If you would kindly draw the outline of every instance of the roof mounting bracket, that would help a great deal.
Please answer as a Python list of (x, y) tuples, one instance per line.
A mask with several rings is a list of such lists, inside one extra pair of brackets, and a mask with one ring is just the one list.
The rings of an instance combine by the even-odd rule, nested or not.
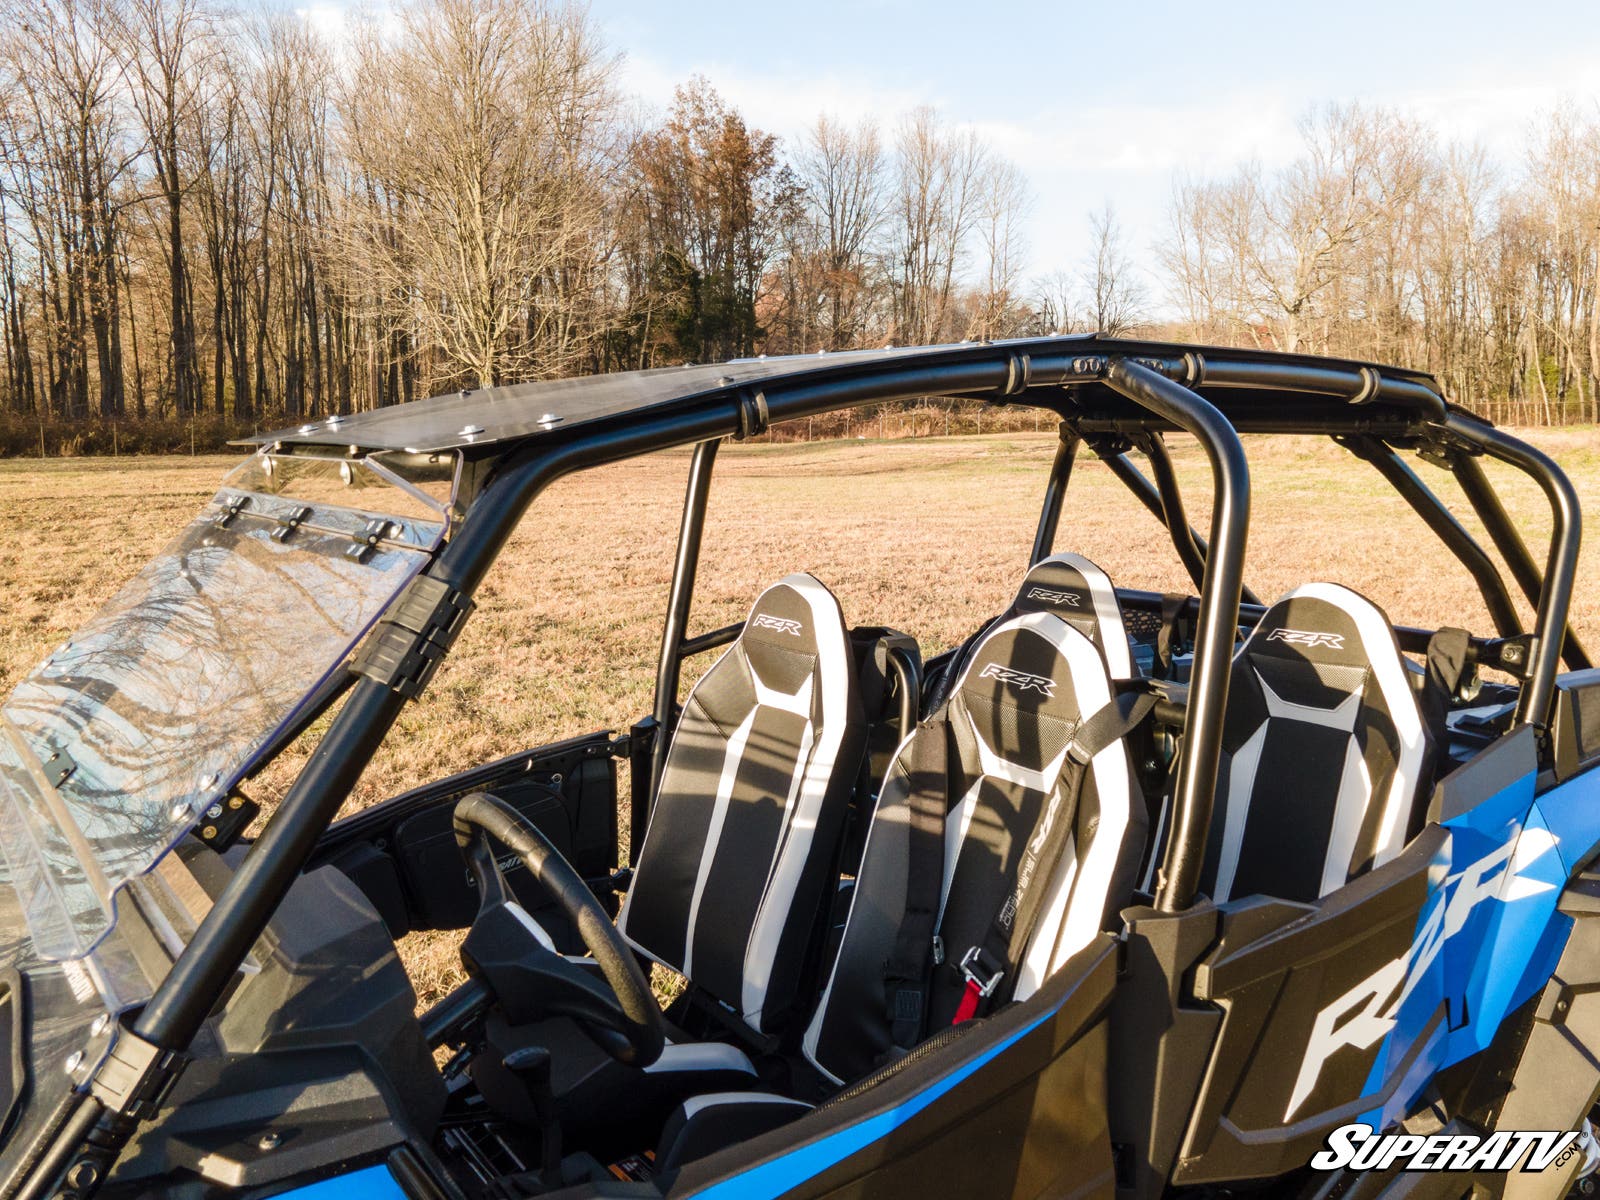
[(1350, 398), (1349, 403), (1353, 405), (1362, 405), (1370, 402), (1377, 397), (1382, 380), (1379, 372), (1370, 366), (1360, 366), (1358, 372), (1361, 382), (1361, 386), (1355, 395)]
[(1018, 395), (1026, 391), (1031, 382), (1031, 357), (1026, 354), (1009, 356), (1007, 367), (1007, 380), (1000, 393), (1001, 398)]
[(765, 432), (769, 426), (769, 415), (767, 402), (764, 393), (760, 390), (741, 392), (739, 396), (739, 428), (735, 439), (741, 441)]

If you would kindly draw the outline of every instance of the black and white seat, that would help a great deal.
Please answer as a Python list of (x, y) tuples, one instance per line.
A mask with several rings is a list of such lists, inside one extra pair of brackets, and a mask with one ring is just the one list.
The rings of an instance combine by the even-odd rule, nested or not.
[(738, 638), (690, 691), (667, 757), (652, 819), (618, 923), (627, 941), (648, 957), (679, 972), (759, 1034), (770, 1034), (812, 998), (802, 978), (835, 864), (841, 830), (859, 768), (865, 734), (849, 639), (838, 601), (811, 575), (793, 573), (758, 597)]
[(1041, 560), (1028, 569), (1011, 604), (955, 651), (940, 677), (930, 677), (926, 705), (930, 711), (942, 705), (982, 641), (996, 628), (1020, 615), (1042, 612), (1054, 614), (1086, 637), (1101, 651), (1112, 679), (1122, 682), (1139, 676), (1132, 659), (1129, 640), (1115, 588), (1106, 573), (1086, 557), (1064, 551)]
[(1200, 889), (1218, 902), (1256, 893), (1294, 901), (1314, 901), (1397, 855), (1421, 824), (1421, 798), (1428, 787), (1432, 747), (1391, 623), (1376, 605), (1347, 587), (1313, 582), (1288, 593), (1268, 610), (1234, 658), (1224, 725), (1224, 752)]
[[(960, 966), (1000, 925), (1024, 935), (985, 974), (1002, 971), (993, 1000), (1026, 998), (1062, 962), (1110, 924), (1131, 893), (1147, 820), (1126, 749), (1119, 738), (1087, 751), (1087, 770), (1067, 770), (1085, 719), (1114, 703), (1113, 684), (1095, 640), (1051, 611), (1018, 613), (990, 627), (969, 652), (949, 699), (901, 745), (879, 795), (842, 939), (828, 984), (804, 1038), (804, 1055), (826, 1076), (837, 1083), (861, 1077), (908, 1043), (904, 1006), (886, 964), (900, 956), (907, 938), (935, 934), (946, 952), (928, 979), (915, 1024), (923, 1037), (951, 1024), (969, 988)], [(915, 829), (933, 801), (934, 890), (929, 894)], [(1054, 862), (1038, 852), (1046, 845), (1061, 848)], [(919, 893), (938, 911), (918, 905)]]

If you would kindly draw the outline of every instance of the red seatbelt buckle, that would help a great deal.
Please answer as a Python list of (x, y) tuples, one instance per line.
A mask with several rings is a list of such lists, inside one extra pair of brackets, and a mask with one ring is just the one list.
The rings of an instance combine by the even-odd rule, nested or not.
[(973, 946), (960, 961), (959, 970), (966, 980), (966, 987), (951, 1024), (960, 1024), (973, 1018), (984, 1000), (991, 996), (1006, 974), (1003, 967), (989, 967), (988, 957), (980, 946)]

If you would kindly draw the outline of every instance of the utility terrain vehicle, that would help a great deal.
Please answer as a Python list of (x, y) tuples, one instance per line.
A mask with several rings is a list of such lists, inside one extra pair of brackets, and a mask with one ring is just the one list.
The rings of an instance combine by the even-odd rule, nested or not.
[[(0, 728), (0, 1044), (0, 1197), (690, 1197), (1559, 1196), (1589, 1187), (1600, 1058), (1600, 680), (1568, 622), (1581, 527), (1575, 490), (1550, 458), (1448, 402), (1427, 375), (1358, 363), (1087, 336), (731, 362), (465, 392), (266, 435), (193, 524), (11, 695)], [(694, 634), (686, 627), (718, 443), (807, 415), (929, 395), (1037, 407), (1059, 419), (1060, 439), (1019, 590), (961, 646), (930, 655), (798, 570), (764, 590), (740, 625)], [(452, 647), (488, 568), (555, 478), (673, 446), (694, 446), (651, 712), (632, 726), (530, 749), (332, 822), (368, 760)], [(1493, 629), (1395, 628), (1372, 599), (1315, 579), (1266, 605), (1244, 586), (1251, 483), (1240, 433), (1328, 435), (1397, 491), (1477, 582)], [(1167, 529), (1195, 595), (1132, 591), (1075, 551), (1062, 503), (1077, 456), (1097, 454)], [(1310, 1160), (1356, 1125), (1413, 1137), (1541, 1130), (1580, 1134), (1545, 1170), (1403, 1171), (1392, 1155), (1318, 1172)], [(420, 1017), (394, 940), (424, 929), (465, 929), (466, 983)], [(1485, 458), (1528, 474), (1550, 504), (1549, 547), (1538, 564), (1486, 478)], [(248, 781), (325, 713), (327, 728), (292, 786), (253, 839)], [(1190, 527), (1164, 438), (1197, 438), (1214, 478), (1209, 536)], [(1405, 461), (1412, 453), (1452, 472), (1499, 562)], [(665, 1013), (646, 983), (652, 961), (689, 981)], [(682, 663), (716, 649), (718, 660), (680, 697)], [(620, 806), (631, 816), (626, 862), (617, 861)]]

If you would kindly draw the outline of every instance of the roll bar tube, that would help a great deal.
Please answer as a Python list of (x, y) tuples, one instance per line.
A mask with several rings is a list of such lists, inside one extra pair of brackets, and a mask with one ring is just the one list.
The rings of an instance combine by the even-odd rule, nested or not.
[[(1102, 461), (1156, 519), (1166, 525), (1166, 507), (1159, 490), (1124, 453), (1102, 455)], [(1169, 527), (1169, 532), (1179, 556), (1197, 591), (1202, 588), (1204, 576), (1205, 556), (1209, 551), (1209, 543), (1190, 526), (1187, 538), (1183, 538)], [(1260, 603), (1259, 598), (1246, 585), (1242, 591), (1243, 601), (1253, 604)], [(1198, 557), (1188, 556), (1187, 551), (1192, 546)]]
[(1171, 830), (1157, 888), (1154, 907), (1163, 912), (1178, 912), (1190, 907), (1197, 889), (1211, 819), (1222, 744), (1223, 724), (1243, 587), (1243, 564), (1247, 541), (1250, 503), (1249, 469), (1238, 434), (1220, 411), (1198, 394), (1135, 361), (1113, 359), (1106, 368), (1106, 382), (1123, 395), (1196, 436), (1206, 453), (1214, 476), (1210, 547), (1206, 558), (1181, 756), (1173, 792)]
[[(664, 767), (668, 742), (675, 721), (683, 647), (696, 578), (711, 478), (720, 439), (699, 442), (691, 460), (659, 658), (654, 702), (655, 740), (652, 748), (649, 799), (652, 811)], [(642, 829), (631, 835), (635, 851), (642, 846)]]
[[(1536, 603), (1535, 637), (1529, 672), (1518, 700), (1515, 719), (1543, 733), (1551, 718), (1556, 678), (1564, 651), (1568, 664), (1579, 670), (1589, 665), (1588, 657), (1571, 631), (1568, 620), (1581, 540), (1581, 512), (1575, 489), (1563, 471), (1546, 454), (1512, 436), (1453, 411), (1446, 417), (1445, 428), (1461, 442), (1512, 466), (1533, 478), (1547, 497), (1552, 513), (1552, 531), (1542, 582), (1524, 544), (1488, 484), (1480, 465), (1464, 454), (1453, 457), (1455, 473), (1531, 601)], [(1521, 567), (1515, 560), (1520, 549)]]
[(1062, 422), (1060, 437), (1053, 460), (1030, 558), (1030, 568), (1048, 557), (1053, 551), (1064, 499), (1081, 440), (1068, 424)]
[(1523, 633), (1522, 623), (1503, 579), (1494, 563), (1472, 535), (1447, 509), (1432, 490), (1399, 455), (1377, 438), (1359, 435), (1347, 438), (1335, 438), (1355, 455), (1375, 468), (1467, 569), (1477, 585), (1498, 634), (1504, 638)]

